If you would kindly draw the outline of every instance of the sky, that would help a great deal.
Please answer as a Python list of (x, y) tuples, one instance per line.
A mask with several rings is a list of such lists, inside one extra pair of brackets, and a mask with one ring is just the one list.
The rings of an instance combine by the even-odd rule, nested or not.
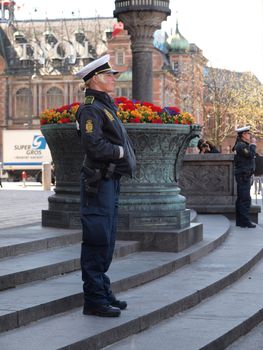
[[(208, 63), (211, 67), (228, 69), (241, 72), (249, 71), (255, 74), (263, 84), (263, 0), (170, 0), (171, 15), (162, 23), (162, 27), (170, 36), (171, 30), (175, 30), (177, 18), (179, 25), (179, 30), (184, 37), (191, 43), (195, 43), (203, 52), (204, 56), (208, 59)], [(71, 18), (72, 16), (76, 18), (85, 17), (112, 17), (115, 6), (115, 0), (77, 0), (73, 1), (57, 0), (16, 0), (17, 9), (15, 13), (15, 19), (20, 20), (43, 18)]]

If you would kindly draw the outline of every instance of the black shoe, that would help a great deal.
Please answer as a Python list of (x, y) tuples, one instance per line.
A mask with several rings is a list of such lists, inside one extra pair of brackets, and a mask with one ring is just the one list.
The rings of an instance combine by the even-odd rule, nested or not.
[(84, 306), (83, 310), (83, 314), (86, 315), (92, 315), (104, 317), (116, 317), (120, 316), (121, 312), (119, 308), (115, 307), (113, 307), (110, 305), (101, 305), (94, 308), (88, 308)]
[(248, 228), (256, 228), (256, 225), (252, 223), (249, 223), (245, 226)]
[(242, 224), (236, 225), (241, 227), (244, 228), (256, 228), (256, 225), (252, 223), (248, 223), (246, 224)]
[(115, 300), (109, 304), (111, 305), (111, 306), (119, 308), (121, 310), (123, 310), (127, 308), (127, 302), (125, 301)]

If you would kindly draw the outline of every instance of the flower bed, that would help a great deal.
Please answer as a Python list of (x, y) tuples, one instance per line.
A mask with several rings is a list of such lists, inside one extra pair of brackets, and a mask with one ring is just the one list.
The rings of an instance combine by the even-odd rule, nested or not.
[[(123, 97), (119, 97), (114, 100), (118, 108), (117, 115), (123, 123), (142, 123), (165, 124), (184, 124), (189, 125), (194, 124), (194, 117), (190, 113), (181, 111), (178, 107), (166, 107), (162, 108), (151, 103), (147, 102), (133, 101)], [(40, 124), (68, 123), (75, 122), (76, 118), (76, 113), (80, 104), (81, 103), (76, 102), (69, 105), (67, 105), (54, 109), (47, 109), (40, 114)]]
[(40, 115), (40, 123), (41, 125), (48, 124), (54, 124), (58, 123), (59, 124), (75, 122), (76, 120), (76, 113), (79, 107), (80, 103), (76, 102), (69, 105), (62, 106), (58, 108), (54, 109), (47, 109), (43, 111)]

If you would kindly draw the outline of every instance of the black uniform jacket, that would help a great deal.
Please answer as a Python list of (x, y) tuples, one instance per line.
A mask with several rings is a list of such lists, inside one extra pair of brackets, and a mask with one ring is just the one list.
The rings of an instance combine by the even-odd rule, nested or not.
[(234, 160), (235, 164), (235, 174), (242, 174), (251, 175), (254, 173), (255, 169), (256, 146), (255, 144), (250, 144), (244, 141), (240, 141), (238, 142), (237, 142), (234, 148), (235, 152)]
[[(98, 168), (102, 169), (106, 167), (111, 163), (116, 164), (115, 173), (122, 175), (127, 175), (132, 177), (134, 173), (136, 165), (135, 155), (132, 143), (122, 123), (116, 115), (117, 108), (112, 98), (107, 93), (95, 90), (87, 89), (85, 95), (85, 103), (80, 105), (77, 114), (77, 119), (79, 126), (81, 138), (81, 142), (87, 157), (92, 164), (94, 168)], [(119, 146), (122, 146), (124, 150), (124, 154), (123, 158), (120, 158), (120, 150)]]

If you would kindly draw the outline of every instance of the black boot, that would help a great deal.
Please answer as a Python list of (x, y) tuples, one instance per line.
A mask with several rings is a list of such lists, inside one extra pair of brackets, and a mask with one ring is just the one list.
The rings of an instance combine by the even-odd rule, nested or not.
[(246, 224), (240, 224), (239, 226), (243, 228), (256, 228), (256, 225), (250, 222)]
[(86, 315), (93, 315), (103, 317), (116, 317), (120, 316), (121, 312), (119, 308), (117, 307), (113, 307), (110, 305), (98, 305), (98, 306), (90, 308), (84, 306), (83, 310), (83, 314)]
[(121, 310), (123, 310), (127, 308), (127, 302), (125, 301), (123, 301), (115, 299), (115, 300), (110, 303), (111, 306), (119, 308)]

